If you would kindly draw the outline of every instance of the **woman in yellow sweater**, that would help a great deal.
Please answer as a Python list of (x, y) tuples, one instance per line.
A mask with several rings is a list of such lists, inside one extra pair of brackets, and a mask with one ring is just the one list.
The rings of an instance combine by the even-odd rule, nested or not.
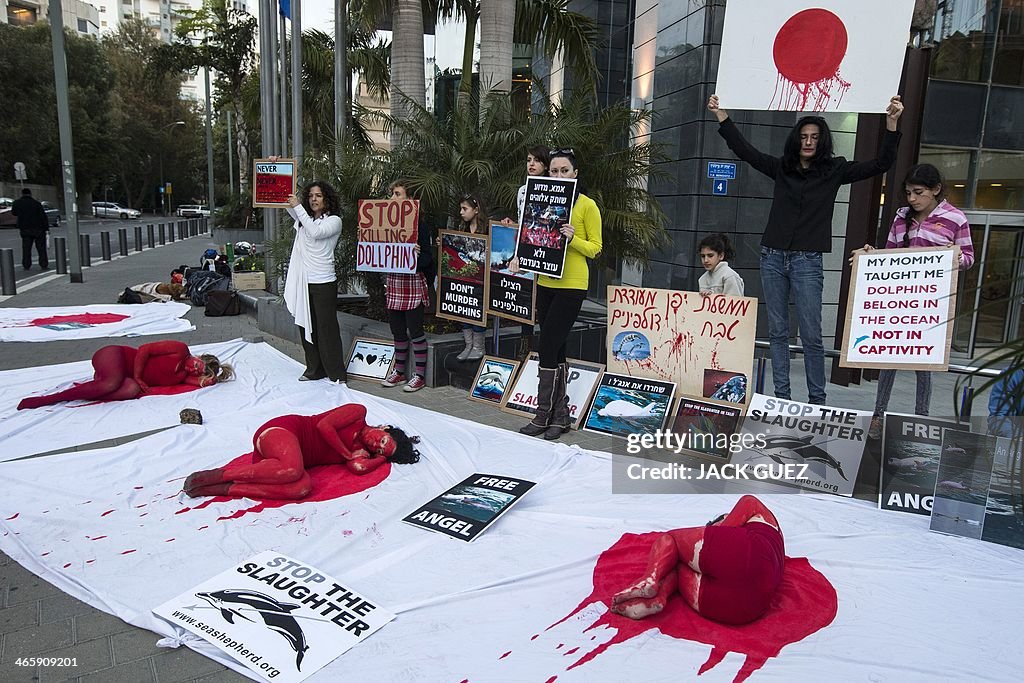
[[(539, 383), (536, 415), (530, 423), (520, 429), (521, 433), (532, 436), (543, 435), (546, 440), (556, 439), (570, 428), (569, 400), (566, 391), (567, 366), (566, 359), (566, 341), (587, 293), (589, 278), (588, 260), (596, 257), (602, 249), (602, 224), (600, 210), (591, 198), (578, 193), (570, 215), (570, 223), (560, 229), (567, 242), (565, 264), (562, 278), (558, 279), (539, 275), (537, 283), (537, 320), (540, 325), (539, 350)], [(578, 178), (577, 160), (572, 149), (551, 150), (548, 175), (553, 178)]]

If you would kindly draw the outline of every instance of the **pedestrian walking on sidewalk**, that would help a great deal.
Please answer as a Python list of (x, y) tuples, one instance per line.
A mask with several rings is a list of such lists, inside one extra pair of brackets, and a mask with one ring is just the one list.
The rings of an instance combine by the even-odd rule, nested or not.
[(33, 197), (29, 188), (23, 188), (22, 196), (12, 204), (12, 214), (17, 217), (17, 224), (22, 240), (22, 253), (23, 267), (26, 271), (31, 269), (32, 263), (32, 247), (35, 246), (39, 265), (42, 270), (48, 269), (48, 257), (46, 240), (49, 227), (49, 222), (42, 204)]

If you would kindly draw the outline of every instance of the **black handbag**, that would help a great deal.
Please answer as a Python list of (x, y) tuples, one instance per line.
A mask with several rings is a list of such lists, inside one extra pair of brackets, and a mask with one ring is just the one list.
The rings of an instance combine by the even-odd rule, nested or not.
[(208, 292), (205, 310), (205, 315), (209, 317), (230, 316), (240, 315), (242, 311), (241, 301), (237, 292), (233, 291), (216, 290)]

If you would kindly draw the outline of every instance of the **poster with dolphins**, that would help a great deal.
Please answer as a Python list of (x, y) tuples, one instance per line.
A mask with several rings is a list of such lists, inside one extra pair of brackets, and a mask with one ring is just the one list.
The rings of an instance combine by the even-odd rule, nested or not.
[(363, 596), (341, 581), (307, 564), (272, 551), (265, 551), (213, 577), (154, 609), (154, 614), (212, 644), (263, 679), (277, 683), (298, 683), (319, 670), (394, 619), (395, 615)]
[(511, 360), (493, 356), (484, 356), (481, 361), (467, 397), (471, 400), (500, 405), (505, 394), (512, 383), (520, 364), (519, 360)]
[(1019, 440), (944, 428), (929, 529), (937, 532), (966, 537), (1018, 548), (1024, 548), (1024, 502), (1021, 495), (1021, 445)]
[(675, 382), (630, 377), (606, 372), (602, 376), (593, 400), (589, 408), (584, 426), (584, 430), (626, 438), (634, 434), (650, 434), (663, 429), (669, 414), (676, 388)]
[(942, 436), (945, 428), (962, 430), (966, 428), (952, 421), (922, 416), (887, 413), (884, 418), (880, 473), (879, 508), (885, 510), (908, 512), (927, 516), (931, 514), (941, 452)]
[(741, 442), (746, 447), (733, 455), (731, 463), (735, 465), (777, 464), (798, 466), (798, 476), (786, 479), (786, 486), (795, 486), (812, 491), (852, 496), (866, 445), (871, 412), (803, 403), (754, 393), (741, 428)]
[(616, 374), (674, 382), (680, 395), (697, 399), (708, 398), (743, 405), (748, 405), (752, 393), (749, 380), (752, 374), (757, 315), (757, 298), (719, 295), (702, 296), (696, 292), (621, 286), (608, 286), (607, 370)]

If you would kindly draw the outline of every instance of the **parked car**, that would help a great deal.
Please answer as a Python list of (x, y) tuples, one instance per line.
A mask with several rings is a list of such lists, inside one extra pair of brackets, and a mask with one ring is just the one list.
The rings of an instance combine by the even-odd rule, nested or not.
[(93, 202), (93, 216), (101, 218), (105, 218), (138, 219), (141, 215), (141, 211), (135, 209), (124, 207), (116, 203), (110, 202)]
[(16, 219), (11, 210), (14, 200), (7, 197), (0, 197), (0, 227), (12, 227), (16, 225)]
[(177, 217), (188, 218), (207, 217), (211, 214), (207, 207), (200, 205), (182, 205), (177, 208)]
[(58, 227), (60, 223), (61, 217), (59, 209), (52, 204), (46, 201), (42, 201), (41, 203), (47, 216), (48, 222), (51, 227)]
[[(0, 197), (0, 226), (5, 227), (15, 227), (17, 223), (17, 217), (13, 215), (12, 208), (13, 200), (5, 197)], [(60, 219), (60, 211), (49, 202), (43, 201), (42, 204), (47, 216), (50, 227), (58, 227)]]

